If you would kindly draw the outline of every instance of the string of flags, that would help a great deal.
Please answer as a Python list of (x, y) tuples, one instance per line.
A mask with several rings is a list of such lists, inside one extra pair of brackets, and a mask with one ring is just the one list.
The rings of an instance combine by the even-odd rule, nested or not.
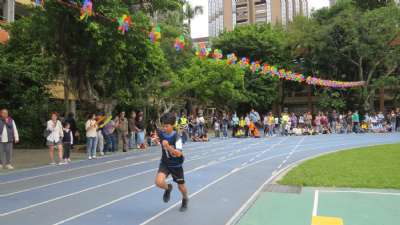
[[(243, 56), (238, 62), (238, 57), (233, 53), (227, 55), (226, 61), (228, 65), (233, 65), (238, 64), (242, 68), (248, 68), (253, 73), (258, 73), (262, 75), (268, 75), (272, 77), (277, 77), (281, 79), (325, 87), (336, 88), (350, 88), (365, 86), (365, 81), (349, 82), (322, 79), (312, 76), (306, 76), (300, 73), (294, 73), (290, 70), (280, 69), (274, 66), (269, 65), (265, 63), (262, 64), (258, 61), (250, 62), (249, 58)], [(219, 60), (223, 59), (223, 54), (221, 50), (208, 48), (205, 43), (199, 43), (196, 47), (195, 55), (202, 59), (209, 57)], [(130, 16), (124, 14), (120, 18), (110, 20), (118, 22), (118, 28), (117, 30), (124, 34), (129, 31), (129, 29), (132, 25), (132, 20)], [(80, 12), (80, 20), (87, 20), (90, 16), (94, 15), (93, 8), (93, 4), (91, 0), (84, 0)], [(158, 43), (161, 39), (161, 30), (160, 26), (153, 26), (152, 30), (149, 33), (149, 40), (153, 43)], [(175, 39), (174, 47), (177, 52), (183, 50), (185, 43), (185, 37), (183, 34)], [(46, 0), (35, 0), (35, 6), (44, 6)]]
[[(229, 65), (233, 65), (238, 64), (242, 69), (248, 68), (253, 73), (264, 75), (268, 75), (272, 77), (276, 77), (282, 79), (301, 83), (305, 83), (309, 85), (313, 85), (317, 86), (333, 88), (351, 88), (360, 87), (365, 85), (364, 81), (349, 82), (330, 80), (326, 80), (322, 79), (312, 76), (306, 76), (300, 73), (295, 73), (289, 70), (281, 69), (275, 66), (270, 65), (266, 63), (261, 64), (259, 61), (250, 62), (249, 58), (243, 56), (238, 63), (238, 57), (234, 54), (236, 53), (232, 53), (227, 55), (226, 63)], [(203, 58), (209, 55), (204, 53), (205, 44), (200, 42), (197, 48), (196, 55)], [(218, 49), (215, 49), (212, 58), (218, 59), (222, 59), (222, 51)], [(215, 57), (215, 52), (217, 52), (218, 57)], [(207, 49), (206, 53), (211, 51)]]

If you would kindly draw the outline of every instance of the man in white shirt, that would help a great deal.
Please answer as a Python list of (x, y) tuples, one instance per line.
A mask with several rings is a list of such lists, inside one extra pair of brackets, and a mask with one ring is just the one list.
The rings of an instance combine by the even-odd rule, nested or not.
[[(2, 109), (0, 112), (0, 138), (1, 136), (0, 145), (0, 169), (6, 168), (7, 169), (14, 169), (12, 165), (11, 164), (11, 157), (13, 148), (13, 144), (19, 142), (19, 135), (15, 123), (11, 117), (9, 117), (7, 109)], [(5, 160), (3, 156), (3, 155), (5, 155)]]

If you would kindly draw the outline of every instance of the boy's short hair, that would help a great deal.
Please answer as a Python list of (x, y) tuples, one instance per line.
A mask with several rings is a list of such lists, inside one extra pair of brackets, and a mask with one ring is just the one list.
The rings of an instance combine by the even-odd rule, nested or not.
[(70, 124), (69, 122), (68, 122), (64, 122), (63, 125), (64, 128), (71, 125)]
[(176, 118), (174, 114), (172, 113), (168, 113), (164, 114), (161, 118), (161, 123), (164, 124), (175, 125), (176, 121)]

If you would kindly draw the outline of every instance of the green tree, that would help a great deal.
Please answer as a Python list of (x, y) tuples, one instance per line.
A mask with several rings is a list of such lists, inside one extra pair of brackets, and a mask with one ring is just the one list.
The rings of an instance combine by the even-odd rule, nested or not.
[(11, 115), (16, 122), (20, 133), (22, 145), (32, 144), (29, 147), (42, 145), (42, 136), (43, 124), (48, 116), (48, 112), (58, 106), (50, 101), (46, 86), (54, 76), (53, 75), (57, 68), (55, 65), (55, 58), (43, 51), (41, 40), (36, 38), (38, 34), (42, 31), (42, 27), (37, 23), (32, 23), (31, 18), (23, 18), (10, 25), (5, 25), (5, 29), (9, 31), (12, 37), (6, 45), (0, 45), (0, 108), (5, 108), (9, 109)]
[[(252, 61), (258, 61), (261, 63), (267, 63), (271, 65), (276, 65), (287, 69), (290, 62), (290, 56), (286, 46), (287, 39), (284, 31), (280, 26), (273, 27), (268, 24), (259, 24), (257, 25), (253, 25), (239, 26), (232, 31), (223, 33), (218, 37), (212, 40), (213, 47), (221, 49), (225, 55), (227, 54), (234, 53), (238, 56), (238, 60), (241, 60), (241, 57), (248, 57)], [(271, 104), (276, 100), (279, 105), (283, 100), (283, 93), (278, 91), (283, 89), (278, 87), (284, 84), (276, 79), (271, 79), (267, 77), (261, 77), (257, 74), (253, 74), (247, 70), (244, 82), (246, 99), (241, 105), (243, 109), (248, 110), (253, 107), (261, 111), (265, 111), (271, 108)]]
[(237, 66), (228, 65), (223, 59), (219, 61), (203, 59), (193, 58), (191, 66), (186, 68), (181, 71), (174, 81), (169, 91), (173, 92), (172, 96), (177, 96), (177, 98), (189, 103), (190, 105), (207, 106), (213, 106), (222, 109), (233, 109), (246, 98), (243, 94), (244, 82), (244, 71)]
[(376, 90), (383, 86), (375, 85), (382, 83), (376, 81), (387, 79), (392, 76), (396, 76), (400, 61), (399, 46), (389, 44), (399, 35), (400, 11), (399, 7), (388, 6), (366, 11), (362, 11), (357, 8), (348, 2), (343, 2), (330, 9), (325, 9), (315, 12), (313, 20), (307, 22), (306, 26), (294, 23), (291, 39), (293, 43), (297, 43), (294, 50), (300, 52), (300, 55), (305, 58), (305, 65), (306, 69), (321, 77), (331, 79), (351, 81), (365, 81), (366, 85), (358, 90), (359, 100), (355, 107), (362, 106), (364, 110), (371, 110), (373, 107), (373, 101), (375, 96)]

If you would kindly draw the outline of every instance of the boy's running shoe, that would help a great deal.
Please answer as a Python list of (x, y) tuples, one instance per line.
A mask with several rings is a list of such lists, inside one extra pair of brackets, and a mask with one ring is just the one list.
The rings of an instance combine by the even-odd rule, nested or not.
[(170, 195), (173, 188), (172, 184), (168, 184), (168, 188), (169, 189), (165, 190), (163, 197), (163, 200), (165, 203), (169, 202), (170, 198)]
[(185, 212), (187, 210), (188, 206), (188, 202), (189, 200), (184, 198), (183, 197), (182, 202), (180, 209), (180, 212)]

